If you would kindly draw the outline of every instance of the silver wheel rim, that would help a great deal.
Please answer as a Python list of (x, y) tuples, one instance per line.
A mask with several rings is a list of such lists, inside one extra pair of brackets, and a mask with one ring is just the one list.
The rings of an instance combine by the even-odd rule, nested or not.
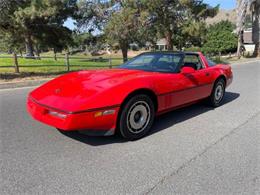
[(139, 101), (135, 103), (134, 103), (129, 110), (127, 116), (127, 126), (130, 132), (136, 134), (142, 132), (147, 126), (150, 120), (151, 115), (150, 112), (150, 108), (146, 101)]
[(215, 99), (218, 103), (219, 102), (222, 100), (224, 92), (223, 86), (224, 85), (220, 84), (216, 87), (215, 92)]

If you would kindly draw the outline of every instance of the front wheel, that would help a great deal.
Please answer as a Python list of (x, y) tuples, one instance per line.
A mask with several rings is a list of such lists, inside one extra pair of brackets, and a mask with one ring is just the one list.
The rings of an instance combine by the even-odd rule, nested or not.
[(214, 86), (211, 94), (209, 98), (208, 97), (208, 102), (210, 106), (215, 107), (216, 107), (220, 106), (223, 100), (225, 93), (225, 83), (224, 79), (220, 79), (218, 80), (217, 80)]
[(124, 106), (122, 109), (121, 115), (119, 119), (119, 128), (121, 135), (125, 138), (129, 140), (135, 140), (140, 138), (147, 134), (151, 128), (154, 120), (155, 115), (155, 111), (154, 104), (150, 97), (146, 95), (137, 95), (128, 100), (128, 101)]

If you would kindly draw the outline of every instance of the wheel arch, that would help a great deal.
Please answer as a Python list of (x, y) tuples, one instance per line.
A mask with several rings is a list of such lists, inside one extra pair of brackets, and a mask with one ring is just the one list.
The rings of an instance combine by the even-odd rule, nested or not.
[(124, 99), (120, 106), (120, 107), (117, 118), (116, 127), (116, 131), (118, 131), (118, 127), (119, 123), (122, 110), (127, 102), (133, 97), (136, 95), (144, 94), (149, 96), (152, 100), (154, 104), (155, 108), (155, 112), (157, 112), (158, 108), (158, 100), (156, 95), (154, 91), (150, 89), (144, 88), (139, 88), (141, 89), (137, 89), (129, 93)]
[(226, 85), (227, 80), (225, 76), (225, 75), (222, 74), (220, 75), (215, 79), (214, 86), (218, 80), (223, 79), (225, 83), (225, 85)]
[(143, 95), (148, 95), (151, 99), (153, 102), (155, 107), (155, 111), (157, 111), (158, 107), (158, 100), (156, 95), (154, 91), (150, 89), (144, 88), (139, 88), (141, 89), (137, 89), (131, 92), (126, 96), (121, 104), (120, 109), (120, 111), (122, 107), (126, 104), (128, 100), (136, 95), (145, 94)]

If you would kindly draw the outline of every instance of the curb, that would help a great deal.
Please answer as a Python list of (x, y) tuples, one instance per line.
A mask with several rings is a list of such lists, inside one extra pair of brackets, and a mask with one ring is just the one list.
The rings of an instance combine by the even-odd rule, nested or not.
[(53, 78), (48, 78), (50, 79), (33, 80), (29, 80), (23, 81), (12, 82), (0, 83), (0, 89), (8, 89), (15, 88), (28, 87), (40, 85), (52, 79)]

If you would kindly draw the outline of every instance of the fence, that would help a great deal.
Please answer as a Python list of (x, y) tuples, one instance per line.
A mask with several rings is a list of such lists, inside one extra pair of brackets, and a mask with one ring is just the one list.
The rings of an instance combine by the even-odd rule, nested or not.
[(84, 69), (92, 69), (107, 68), (111, 68), (119, 65), (123, 63), (123, 58), (113, 58), (109, 57), (105, 58), (101, 57), (82, 57), (70, 56), (68, 53), (63, 56), (58, 56), (60, 57), (54, 56), (55, 57), (49, 56), (44, 56), (36, 57), (38, 56), (28, 57), (18, 56), (16, 53), (11, 56), (0, 56), (0, 72), (12, 72), (19, 73), (23, 68), (22, 72), (61, 72), (77, 70)]

